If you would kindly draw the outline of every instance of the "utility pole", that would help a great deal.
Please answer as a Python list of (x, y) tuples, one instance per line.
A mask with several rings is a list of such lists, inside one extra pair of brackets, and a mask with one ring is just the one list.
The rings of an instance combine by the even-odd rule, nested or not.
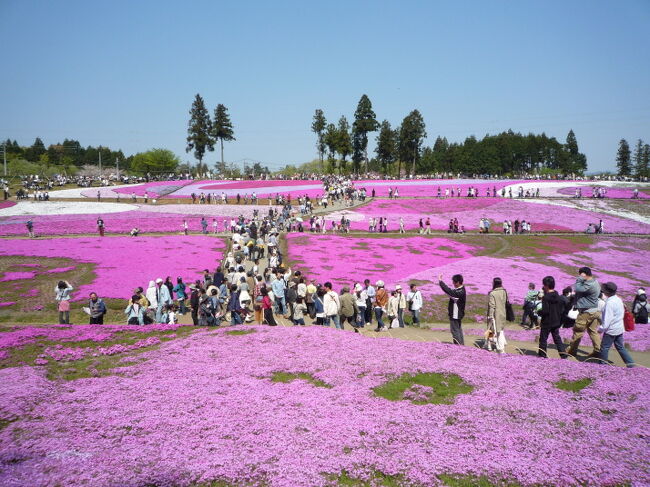
[(117, 176), (118, 182), (120, 178), (119, 171), (119, 158), (116, 157), (116, 168)]
[(4, 176), (7, 176), (7, 167), (6, 148), (6, 140), (3, 144), (3, 151), (4, 169)]
[(101, 145), (98, 150), (99, 160), (99, 170), (100, 178), (101, 180), (102, 168), (101, 151)]

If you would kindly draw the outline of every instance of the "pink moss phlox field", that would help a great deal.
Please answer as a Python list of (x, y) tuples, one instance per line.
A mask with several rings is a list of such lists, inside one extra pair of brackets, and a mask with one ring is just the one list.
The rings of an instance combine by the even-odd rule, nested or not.
[(430, 217), (432, 230), (447, 230), (450, 219), (457, 218), (460, 225), (464, 225), (466, 230), (477, 231), (480, 218), (487, 218), (493, 222), (492, 232), (502, 232), (503, 220), (525, 220), (532, 224), (532, 231), (568, 231), (585, 232), (589, 223), (597, 224), (601, 218), (604, 223), (606, 232), (629, 233), (650, 233), (650, 225), (625, 218), (597, 212), (570, 208), (530, 201), (498, 198), (430, 198), (422, 199), (376, 200), (348, 212), (343, 211), (328, 215), (327, 220), (339, 219), (343, 213), (347, 213), (353, 229), (367, 230), (369, 218), (387, 217), (389, 221), (389, 231), (396, 231), (399, 227), (399, 217), (403, 218), (406, 229), (419, 229), (419, 219)]
[[(146, 289), (150, 280), (171, 276), (175, 282), (176, 277), (182, 277), (189, 284), (202, 274), (204, 268), (214, 269), (222, 257), (222, 250), (226, 247), (221, 239), (205, 236), (163, 236), (141, 238), (123, 237), (87, 237), (72, 239), (11, 240), (0, 249), (0, 255), (9, 256), (13, 255), (43, 257), (69, 258), (80, 262), (96, 264), (95, 270), (96, 278), (92, 283), (76, 287), (73, 293), (73, 300), (87, 299), (90, 292), (97, 292), (102, 298), (129, 298), (136, 287), (141, 286)], [(52, 290), (55, 285), (55, 277), (52, 281)]]
[(286, 236), (289, 249), (289, 258), (302, 270), (306, 271), (308, 276), (317, 278), (320, 283), (330, 281), (339, 286), (350, 285), (368, 278), (373, 282), (380, 279), (390, 286), (400, 283), (404, 284), (404, 279), (410, 272), (423, 271), (449, 262), (456, 263), (471, 257), (476, 247), (460, 243), (444, 238), (413, 237), (408, 239), (386, 238), (381, 239), (367, 238), (349, 238), (332, 235), (315, 235), (294, 233)]
[[(548, 275), (555, 277), (558, 290), (575, 284), (577, 275), (567, 272), (564, 267), (539, 263), (524, 257), (507, 257), (475, 256), (479, 248), (450, 239), (436, 237), (380, 238), (366, 238), (303, 234), (288, 234), (287, 239), (289, 260), (307, 276), (316, 278), (320, 282), (332, 281), (337, 287), (363, 281), (367, 278), (374, 282), (379, 279), (384, 280), (388, 290), (400, 283), (404, 289), (411, 282), (417, 282), (425, 298), (444, 294), (438, 284), (439, 273), (449, 283), (453, 274), (463, 274), (468, 293), (483, 295), (471, 298), (487, 303), (487, 293), (491, 290), (493, 277), (501, 277), (511, 302), (521, 304), (531, 281), (541, 287), (541, 280)], [(552, 256), (546, 248), (542, 254), (550, 258), (545, 262), (563, 264), (575, 269), (585, 265), (592, 267), (594, 274), (601, 283), (612, 281), (617, 283), (620, 295), (625, 299), (630, 299), (640, 285), (647, 281), (644, 262), (647, 252), (634, 252), (615, 251), (609, 258), (608, 241), (600, 241), (593, 250), (579, 251), (561, 239), (553, 240)], [(630, 239), (629, 248), (634, 249), (636, 239)], [(625, 277), (618, 275), (621, 270), (627, 273)]]
[(7, 350), (35, 343), (42, 340), (47, 341), (57, 341), (68, 343), (92, 341), (100, 343), (115, 338), (117, 334), (125, 332), (152, 332), (156, 331), (163, 332), (173, 330), (185, 325), (154, 324), (145, 326), (125, 325), (68, 325), (34, 326), (17, 326), (10, 330), (0, 333), (0, 350)]
[(180, 180), (176, 181), (157, 181), (113, 189), (114, 192), (129, 196), (134, 194), (138, 197), (143, 197), (145, 192), (146, 192), (149, 198), (157, 198), (164, 194), (171, 193), (193, 182), (190, 180)]
[(0, 209), (8, 208), (13, 206), (17, 203), (16, 202), (7, 200), (8, 201), (0, 201)]
[[(606, 191), (606, 198), (616, 198), (631, 199), (634, 193), (634, 187), (626, 188), (617, 188), (605, 187)], [(572, 187), (570, 186), (557, 189), (558, 195), (565, 196), (574, 196), (578, 187)], [(593, 190), (591, 186), (581, 186), (583, 198), (591, 198)], [(639, 199), (645, 199), (650, 198), (650, 194), (644, 193), (643, 191), (639, 191), (638, 196)], [(601, 185), (597, 185), (594, 187), (598, 187)]]
[(139, 349), (153, 346), (161, 343), (160, 338), (153, 336), (138, 341), (132, 344), (115, 344), (108, 347), (82, 348), (69, 347), (65, 348), (60, 345), (46, 348), (43, 353), (38, 357), (41, 359), (46, 359), (50, 357), (58, 362), (63, 361), (75, 361), (80, 360), (89, 356), (96, 357), (105, 355), (111, 356)]
[(4, 274), (0, 274), (1, 278), (0, 277), (0, 282), (5, 281), (18, 280), (27, 279), (31, 279), (35, 277), (36, 273), (35, 272), (21, 271), (16, 272), (4, 272)]
[[(370, 338), (319, 327), (269, 329), (256, 326), (255, 333), (232, 337), (221, 332), (198, 332), (185, 339), (171, 341), (139, 356), (147, 360), (121, 369), (119, 375), (57, 383), (46, 380), (41, 367), (17, 367), (0, 370), (0, 416), (13, 421), (0, 431), (0, 484), (8, 487), (58, 485), (170, 485), (182, 487), (216, 481), (280, 487), (323, 486), (345, 469), (351, 477), (367, 477), (373, 472), (404, 476), (404, 481), (418, 485), (440, 485), (437, 475), (486, 475), (495, 482), (505, 477), (526, 485), (647, 485), (650, 480), (647, 435), (650, 371), (645, 368), (626, 369), (554, 360), (534, 361), (522, 356), (499, 356), (469, 347)], [(373, 394), (373, 388), (400, 374), (417, 372), (454, 373), (474, 387), (473, 392), (456, 396), (452, 404), (414, 404), (410, 401), (392, 402)], [(309, 373), (333, 387), (317, 387), (304, 380), (276, 384), (269, 379), (276, 371)], [(592, 379), (592, 383), (578, 393), (561, 390), (554, 385), (558, 380)], [(578, 444), (589, 455), (571, 455), (568, 444)]]
[[(229, 220), (241, 216), (252, 219), (253, 211), (257, 209), (261, 215), (266, 215), (270, 207), (263, 205), (200, 205), (141, 205), (139, 210), (102, 215), (107, 233), (118, 233), (127, 234), (135, 227), (139, 228), (142, 233), (157, 232), (182, 232), (183, 220), (187, 220), (189, 231), (194, 232), (201, 231), (201, 218), (205, 217), (209, 224), (208, 231), (213, 232), (212, 222), (215, 217), (219, 222), (218, 230), (223, 231), (223, 219)], [(79, 215), (49, 215), (0, 217), (0, 235), (4, 236), (17, 235), (25, 235), (26, 231), (25, 222), (30, 218), (34, 225), (34, 230), (37, 235), (66, 235), (98, 233), (96, 222), (99, 215)]]

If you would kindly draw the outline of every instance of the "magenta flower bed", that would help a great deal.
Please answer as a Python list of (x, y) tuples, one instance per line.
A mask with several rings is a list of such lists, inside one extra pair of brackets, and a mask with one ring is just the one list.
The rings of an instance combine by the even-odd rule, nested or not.
[[(212, 222), (215, 217), (219, 222), (219, 231), (223, 231), (223, 219), (236, 218), (241, 214), (246, 218), (251, 218), (255, 209), (259, 210), (260, 215), (267, 215), (269, 207), (265, 205), (142, 205), (141, 209), (137, 210), (101, 215), (105, 223), (106, 233), (115, 233), (128, 234), (134, 227), (138, 227), (141, 232), (182, 232), (183, 219), (187, 219), (190, 232), (201, 231), (201, 218), (205, 217), (209, 225), (208, 231), (213, 232)], [(99, 215), (50, 215), (0, 217), (0, 236), (26, 235), (25, 222), (30, 218), (34, 225), (34, 230), (37, 235), (62, 235), (98, 233), (96, 222)]]
[[(192, 180), (179, 180), (177, 181), (158, 181), (133, 185), (133, 186), (117, 188), (113, 189), (114, 192), (119, 193), (123, 195), (130, 196), (134, 193), (139, 197), (144, 196), (145, 191), (150, 198), (158, 198), (161, 194), (175, 191), (192, 182)], [(91, 190), (88, 196), (92, 197), (93, 195)], [(94, 195), (96, 197), (96, 190)]]
[(331, 235), (314, 235), (293, 233), (286, 236), (289, 249), (288, 257), (300, 269), (307, 272), (307, 278), (316, 278), (320, 284), (330, 280), (337, 287), (344, 286), (352, 287), (355, 282), (363, 282), (367, 277), (374, 284), (376, 280), (384, 280), (386, 285), (405, 284), (404, 280), (408, 274), (444, 265), (449, 262), (455, 264), (472, 257), (476, 247), (459, 243), (445, 238), (436, 238), (414, 237), (407, 239), (386, 238), (382, 239), (372, 239), (349, 238)]
[[(592, 248), (581, 251), (559, 240), (553, 244), (554, 252), (548, 261), (559, 265), (540, 264), (521, 257), (507, 257), (475, 256), (480, 248), (451, 239), (422, 237), (390, 238), (360, 238), (328, 235), (290, 234), (287, 238), (289, 260), (309, 278), (315, 278), (321, 283), (329, 280), (339, 288), (344, 285), (350, 286), (367, 278), (374, 282), (379, 279), (384, 280), (388, 290), (400, 283), (405, 290), (409, 283), (416, 281), (425, 298), (443, 294), (438, 284), (438, 275), (442, 274), (448, 284), (451, 280), (451, 276), (458, 273), (464, 275), (468, 293), (485, 295), (471, 298), (487, 305), (487, 293), (491, 290), (493, 277), (501, 277), (508, 292), (511, 302), (521, 303), (526, 294), (529, 282), (534, 282), (539, 289), (543, 276), (551, 275), (555, 277), (557, 290), (575, 285), (576, 275), (567, 273), (561, 263), (576, 269), (589, 264), (600, 282), (613, 281), (617, 283), (621, 296), (631, 299), (639, 286), (646, 282), (647, 252), (638, 250), (639, 238), (615, 243), (600, 242)], [(617, 272), (624, 272), (626, 276), (619, 276)], [(547, 248), (541, 254), (549, 254)]]
[[(345, 469), (350, 477), (366, 479), (374, 472), (401, 476), (405, 484), (440, 485), (437, 475), (485, 475), (495, 482), (507, 477), (524, 485), (645, 485), (650, 481), (646, 435), (650, 394), (650, 371), (644, 368), (624, 369), (552, 360), (535, 361), (523, 356), (501, 357), (468, 347), (366, 338), (319, 327), (270, 329), (255, 327), (256, 333), (230, 337), (221, 332), (199, 332), (186, 339), (163, 343), (159, 350), (143, 353), (146, 362), (121, 369), (120, 375), (58, 383), (47, 382), (41, 367), (17, 367), (1, 370), (0, 418), (13, 421), (2, 430), (0, 483), (9, 487), (29, 485), (164, 485), (185, 486), (221, 482), (281, 486), (324, 486)], [(401, 374), (418, 372), (455, 373), (474, 388), (471, 393), (456, 396), (451, 404), (414, 404), (408, 400), (393, 402), (374, 395), (372, 389)], [(269, 379), (276, 371), (309, 373), (332, 387), (317, 387), (303, 380), (275, 384)], [(586, 378), (594, 382), (578, 393), (559, 390), (553, 383)], [(567, 436), (591, 454), (575, 456), (567, 455)], [(426, 394), (419, 387), (409, 394)]]
[(13, 206), (17, 203), (13, 201), (5, 200), (7, 201), (0, 201), (0, 209), (8, 208)]
[[(190, 184), (169, 195), (169, 197), (189, 197), (193, 193), (215, 193), (220, 196), (223, 191), (228, 197), (232, 197), (239, 193), (242, 197), (246, 193), (250, 194), (255, 191), (258, 197), (274, 196), (279, 193), (285, 195), (289, 194), (293, 197), (306, 195), (313, 197), (323, 194), (324, 190), (321, 181), (296, 180), (244, 181), (218, 181), (201, 181)], [(491, 181), (466, 179), (450, 179), (445, 180), (356, 180), (354, 183), (356, 188), (366, 188), (369, 197), (374, 188), (377, 197), (384, 197), (388, 195), (389, 188), (398, 188), (400, 196), (435, 196), (439, 185), (444, 195), (444, 189), (453, 187), (455, 192), (459, 186), (465, 196), (470, 186), (477, 188), (481, 196), (485, 196), (487, 188), (496, 187), (498, 191), (505, 186), (522, 182), (518, 180)]]
[(25, 272), (21, 271), (19, 272), (4, 272), (4, 274), (0, 274), (1, 278), (0, 277), (0, 282), (5, 281), (17, 280), (26, 279), (31, 279), (35, 277), (36, 273), (34, 272)]
[[(192, 282), (200, 276), (206, 267), (214, 268), (222, 257), (222, 250), (226, 247), (221, 239), (201, 236), (163, 236), (142, 238), (122, 237), (88, 237), (73, 239), (12, 240), (6, 245), (0, 248), (0, 255), (70, 258), (80, 262), (96, 264), (95, 270), (96, 278), (92, 283), (74, 287), (73, 300), (87, 299), (90, 292), (95, 291), (102, 297), (128, 299), (136, 287), (141, 286), (146, 289), (150, 280), (171, 276), (174, 280), (178, 277), (183, 277), (186, 283)], [(55, 277), (52, 281), (54, 290)]]
[(601, 213), (527, 201), (498, 198), (494, 199), (481, 198), (475, 199), (462, 198), (432, 199), (376, 200), (350, 211), (344, 210), (328, 215), (327, 220), (339, 220), (344, 213), (350, 220), (352, 229), (367, 230), (369, 218), (387, 217), (389, 221), (389, 231), (399, 230), (399, 217), (403, 218), (406, 229), (419, 229), (419, 218), (430, 218), (432, 230), (447, 230), (450, 219), (457, 218), (460, 225), (464, 225), (466, 230), (477, 231), (480, 218), (488, 218), (493, 222), (491, 232), (502, 232), (503, 220), (518, 221), (526, 220), (531, 223), (533, 232), (540, 231), (569, 231), (584, 232), (589, 222), (597, 224), (601, 218), (604, 223), (606, 232), (637, 233), (650, 233), (650, 225), (625, 218), (613, 216)]
[(153, 324), (144, 326), (124, 325), (107, 325), (59, 325), (37, 326), (17, 326), (10, 330), (0, 333), (0, 350), (5, 350), (35, 343), (40, 340), (53, 341), (68, 343), (91, 341), (99, 343), (113, 339), (118, 332), (145, 332), (174, 330), (184, 325)]

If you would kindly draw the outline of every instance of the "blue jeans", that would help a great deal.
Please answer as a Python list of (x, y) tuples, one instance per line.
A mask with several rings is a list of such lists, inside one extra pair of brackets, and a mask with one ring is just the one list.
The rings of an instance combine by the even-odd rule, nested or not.
[(377, 330), (378, 330), (384, 327), (384, 324), (382, 320), (383, 313), (383, 309), (379, 307), (375, 307), (374, 309), (375, 317), (377, 321)]
[(609, 350), (613, 344), (627, 367), (634, 367), (635, 365), (632, 357), (624, 346), (623, 333), (617, 336), (613, 336), (605, 333), (602, 338), (601, 349), (601, 363), (607, 363)]
[(366, 307), (364, 306), (359, 306), (358, 308), (358, 312), (356, 318), (357, 318), (356, 322), (356, 326), (360, 328), (365, 326), (365, 315)]
[(324, 320), (324, 326), (330, 326), (330, 319), (334, 322), (336, 330), (337, 329), (342, 329), (342, 328), (339, 315), (334, 315), (330, 316), (326, 316)]
[(234, 311), (231, 311), (231, 325), (236, 325), (244, 323), (242, 321), (241, 315), (238, 312)]
[(285, 296), (279, 297), (276, 296), (275, 300), (277, 307), (277, 313), (275, 314), (280, 314), (284, 315), (286, 312)]
[(413, 325), (418, 324), (418, 325), (420, 324), (419, 313), (420, 315), (420, 311), (419, 309), (417, 310), (413, 310), (411, 311), (413, 320), (412, 319), (412, 323)]

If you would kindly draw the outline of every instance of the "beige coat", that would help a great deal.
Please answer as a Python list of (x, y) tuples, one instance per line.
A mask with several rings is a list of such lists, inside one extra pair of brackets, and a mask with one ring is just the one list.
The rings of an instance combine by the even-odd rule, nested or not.
[(497, 333), (503, 330), (506, 324), (506, 309), (507, 293), (504, 288), (500, 287), (492, 290), (488, 296), (488, 325), (491, 326), (493, 322)]

